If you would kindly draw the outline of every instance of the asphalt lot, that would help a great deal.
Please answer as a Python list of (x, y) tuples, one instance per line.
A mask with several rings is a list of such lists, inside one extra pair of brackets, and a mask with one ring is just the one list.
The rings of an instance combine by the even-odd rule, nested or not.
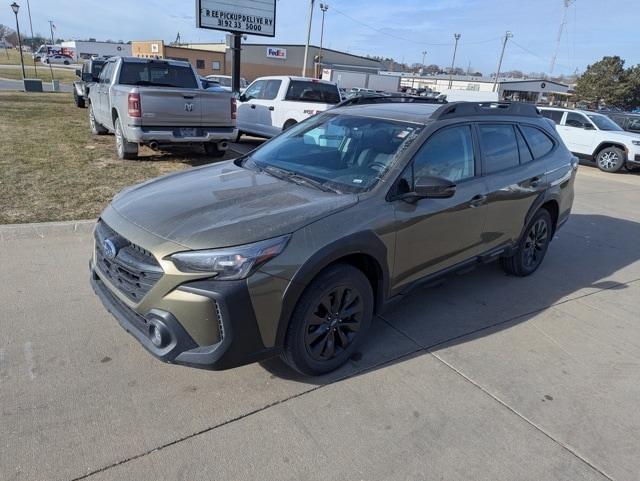
[(540, 270), (532, 277), (520, 279), (504, 276), (497, 265), (487, 265), (435, 287), (418, 289), (398, 301), (379, 317), (360, 359), (322, 380), (298, 378), (277, 361), (215, 373), (162, 364), (151, 357), (103, 309), (87, 282), (91, 239), (88, 227), (26, 230), (0, 227), (0, 451), (0, 480), (307, 480), (603, 480), (637, 480), (640, 472), (640, 292), (640, 174), (603, 174), (593, 167), (580, 166), (573, 217), (557, 235)]

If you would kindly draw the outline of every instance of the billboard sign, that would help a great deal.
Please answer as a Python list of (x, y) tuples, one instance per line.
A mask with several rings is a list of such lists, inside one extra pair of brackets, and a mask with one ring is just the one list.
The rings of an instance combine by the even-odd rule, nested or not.
[(282, 48), (271, 47), (267, 47), (266, 52), (266, 57), (269, 58), (274, 58), (279, 59), (286, 60), (287, 56), (287, 50)]
[(213, 29), (253, 35), (268, 36), (272, 38), (275, 34), (276, 0), (236, 0), (232, 2), (225, 0), (196, 0), (196, 20), (198, 28)]

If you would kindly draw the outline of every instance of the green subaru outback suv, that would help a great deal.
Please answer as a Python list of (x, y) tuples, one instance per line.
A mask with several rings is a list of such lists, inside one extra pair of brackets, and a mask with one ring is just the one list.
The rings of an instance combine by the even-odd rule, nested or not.
[(374, 314), (395, 296), (422, 282), (479, 263), (498, 260), (508, 274), (526, 277), (540, 266), (555, 231), (568, 219), (573, 200), (577, 159), (567, 150), (551, 124), (531, 104), (450, 103), (442, 106), (427, 104), (389, 103), (340, 107), (307, 119), (243, 157), (162, 177), (121, 191), (103, 212), (95, 228), (95, 247), (91, 264), (91, 284), (105, 306), (146, 349), (162, 361), (207, 369), (225, 369), (279, 355), (293, 368), (305, 374), (318, 375), (339, 367), (356, 351), (369, 330)]

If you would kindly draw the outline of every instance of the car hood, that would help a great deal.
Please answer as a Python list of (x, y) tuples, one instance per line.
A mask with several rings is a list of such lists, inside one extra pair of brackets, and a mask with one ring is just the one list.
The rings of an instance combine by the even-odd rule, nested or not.
[(156, 179), (130, 188), (117, 195), (110, 206), (127, 220), (155, 235), (191, 249), (215, 248), (245, 244), (293, 232), (323, 217), (353, 205), (358, 201), (355, 194), (337, 194), (291, 183), (268, 175), (236, 166), (231, 160), (214, 165), (188, 170)]

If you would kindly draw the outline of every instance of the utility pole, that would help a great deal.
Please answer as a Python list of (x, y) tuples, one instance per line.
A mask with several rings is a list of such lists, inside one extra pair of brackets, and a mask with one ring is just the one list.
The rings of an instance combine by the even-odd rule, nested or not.
[[(51, 41), (51, 45), (54, 46), (55, 44), (53, 32), (53, 21), (49, 20), (50, 27)], [(50, 61), (48, 61), (49, 66), (50, 68), (50, 72), (52, 81), (53, 83), (54, 77), (52, 66)], [(47, 48), (46, 56), (47, 55), (49, 55), (48, 50)]]
[(503, 43), (501, 53), (498, 64), (496, 75), (495, 77), (492, 91), (495, 92), (496, 90), (498, 80), (500, 73), (502, 63), (508, 39), (513, 37), (513, 35), (511, 31), (507, 31), (505, 34)]
[(555, 67), (556, 60), (560, 45), (562, 34), (566, 24), (567, 13), (569, 8), (576, 0), (563, 0), (564, 3), (562, 20), (559, 28), (556, 40), (556, 47), (553, 55), (551, 61), (550, 65), (549, 76), (552, 74)]
[(329, 7), (328, 4), (320, 3), (320, 8), (322, 12), (321, 32), (320, 43), (319, 53), (318, 60), (318, 72), (315, 76), (319, 78), (322, 76), (323, 50), (323, 38), (324, 26), (325, 14)]
[(428, 52), (425, 50), (423, 51), (422, 52), (422, 65), (423, 71), (426, 66), (425, 63), (426, 56)]
[(32, 24), (32, 20), (30, 6), (29, 0), (27, 0), (28, 12), (30, 26), (31, 36), (31, 45), (33, 64), (34, 62), (35, 77), (37, 78), (37, 64), (34, 53), (34, 36)]
[(448, 89), (451, 90), (452, 88), (453, 76), (453, 72), (455, 61), (457, 51), (457, 47), (459, 39), (461, 38), (461, 34), (455, 32), (454, 36), (455, 42), (453, 56), (452, 61), (449, 78), (449, 82)]
[(16, 21), (16, 27), (18, 39), (20, 56), (21, 62), (22, 73), (23, 81), (26, 77), (24, 63), (20, 31), (19, 28), (18, 13), (20, 6), (15, 2), (11, 3), (11, 7), (15, 15)]
[(308, 54), (311, 33), (313, 13), (314, 6), (315, 0), (310, 0), (310, 4), (308, 20), (308, 26), (307, 39), (305, 47), (303, 64), (302, 71), (302, 77), (306, 77), (307, 66)]

